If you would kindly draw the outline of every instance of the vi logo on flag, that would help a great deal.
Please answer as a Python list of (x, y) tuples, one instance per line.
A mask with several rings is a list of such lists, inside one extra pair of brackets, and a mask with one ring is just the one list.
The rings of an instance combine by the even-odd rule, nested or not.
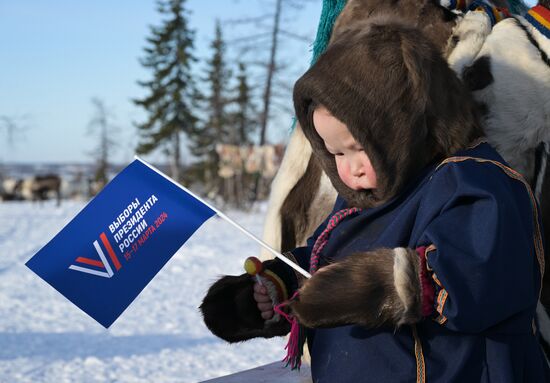
[[(101, 246), (97, 240), (92, 243), (100, 260), (80, 256), (75, 259), (76, 264), (69, 265), (69, 269), (101, 277), (110, 278), (114, 275), (113, 270)], [(100, 239), (110, 258), (116, 270), (120, 270), (121, 265), (105, 233), (104, 232), (100, 234)], [(82, 266), (86, 264), (86, 267)]]

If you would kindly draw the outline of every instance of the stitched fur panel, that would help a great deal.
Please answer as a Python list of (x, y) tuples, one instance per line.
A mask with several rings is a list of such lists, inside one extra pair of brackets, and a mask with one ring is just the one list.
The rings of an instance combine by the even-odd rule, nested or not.
[(421, 319), (421, 293), (418, 256), (414, 249), (379, 249), (374, 251), (353, 254), (340, 261), (319, 269), (300, 289), (299, 300), (290, 304), (293, 312), (301, 323), (309, 327), (326, 327), (350, 324), (358, 324), (371, 328), (387, 325), (396, 326), (415, 323)]

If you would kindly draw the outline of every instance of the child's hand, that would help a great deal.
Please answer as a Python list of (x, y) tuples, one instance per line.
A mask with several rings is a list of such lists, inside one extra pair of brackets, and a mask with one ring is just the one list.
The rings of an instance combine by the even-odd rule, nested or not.
[(254, 298), (257, 303), (257, 306), (261, 313), (261, 315), (264, 320), (268, 320), (272, 318), (274, 314), (273, 307), (273, 303), (267, 292), (267, 288), (257, 282), (254, 285)]

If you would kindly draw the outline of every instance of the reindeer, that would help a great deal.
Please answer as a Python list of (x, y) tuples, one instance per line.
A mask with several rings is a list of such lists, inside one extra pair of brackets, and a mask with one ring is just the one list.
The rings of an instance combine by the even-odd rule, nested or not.
[(7, 178), (2, 181), (0, 196), (0, 201), (12, 201), (19, 200), (23, 199), (22, 192), (21, 193), (23, 183), (22, 179), (11, 178)]
[(37, 175), (23, 181), (22, 194), (28, 199), (35, 201), (43, 201), (48, 199), (52, 193), (54, 194), (57, 202), (57, 206), (60, 206), (61, 200), (61, 177), (56, 174), (48, 174), (44, 175)]

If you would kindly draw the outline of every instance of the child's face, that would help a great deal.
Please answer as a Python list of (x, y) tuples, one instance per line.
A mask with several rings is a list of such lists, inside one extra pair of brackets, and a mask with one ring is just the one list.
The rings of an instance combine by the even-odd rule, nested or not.
[(346, 125), (331, 115), (329, 111), (323, 106), (320, 106), (314, 110), (313, 117), (314, 126), (317, 132), (323, 140), (327, 149), (335, 158), (336, 163), (339, 176), (344, 183), (350, 188), (354, 190), (369, 189), (375, 189), (377, 184), (375, 171), (368, 156), (361, 145), (353, 138)]

